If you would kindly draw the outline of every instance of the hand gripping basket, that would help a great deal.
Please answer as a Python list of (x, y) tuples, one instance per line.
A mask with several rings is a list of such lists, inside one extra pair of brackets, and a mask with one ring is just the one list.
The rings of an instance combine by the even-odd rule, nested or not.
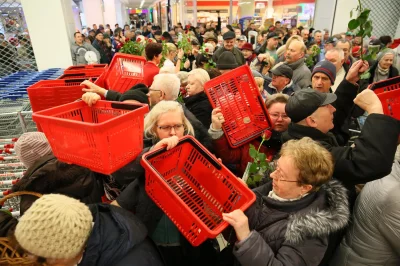
[(174, 223), (180, 231), (193, 246), (198, 246), (208, 238), (215, 238), (229, 225), (222, 220), (222, 213), (227, 213), (237, 209), (246, 210), (255, 200), (255, 194), (212, 155), (196, 140), (189, 135), (180, 140), (177, 146), (168, 151), (164, 148), (144, 154), (141, 162), (146, 171), (146, 192), (152, 199)]
[[(0, 237), (0, 265), (16, 265), (20, 266), (21, 265), (28, 266), (39, 265), (33, 261), (20, 251), (16, 249), (9, 237)], [(3, 205), (8, 199), (23, 195), (32, 195), (38, 197), (38, 198), (42, 196), (41, 194), (35, 192), (22, 191), (18, 192), (12, 193), (4, 197), (0, 201), (0, 205)]]
[(67, 104), (39, 112), (33, 114), (33, 120), (41, 127), (47, 138), (54, 154), (58, 159), (65, 162), (79, 165), (100, 173), (107, 174), (111, 174), (136, 158), (143, 148), (143, 130), (144, 116), (148, 111), (148, 105), (142, 104), (130, 104), (115, 102), (99, 101), (91, 107), (82, 101)]
[(211, 80), (206, 83), (204, 87), (207, 95), (213, 108), (220, 107), (225, 120), (223, 128), (225, 134), (231, 147), (236, 148), (260, 136), (264, 130), (270, 129), (271, 125), (270, 119), (262, 97), (255, 82), (250, 69), (246, 64)]

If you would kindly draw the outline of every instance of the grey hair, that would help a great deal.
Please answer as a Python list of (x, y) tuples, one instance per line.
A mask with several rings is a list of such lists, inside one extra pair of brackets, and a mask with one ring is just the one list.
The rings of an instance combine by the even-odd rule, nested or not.
[(210, 77), (206, 70), (198, 68), (199, 69), (195, 69), (191, 71), (190, 71), (188, 76), (195, 76), (195, 77), (200, 83), (203, 88), (204, 86), (204, 84), (211, 79), (210, 78)]
[(189, 72), (184, 71), (180, 71), (176, 74), (177, 76), (180, 80), (181, 84), (186, 84), (188, 81)]
[(349, 49), (352, 49), (352, 44), (349, 40), (341, 38), (341, 39), (338, 40), (336, 44), (336, 46), (339, 42), (342, 43), (348, 43), (349, 45)]
[(322, 34), (322, 31), (321, 30), (317, 30), (315, 31), (314, 32), (314, 37), (315, 35), (315, 34), (320, 33)]
[(344, 58), (344, 53), (342, 49), (334, 47), (333, 49), (326, 51), (325, 55), (326, 54), (336, 52), (338, 53), (340, 61), (341, 60), (345, 59)]
[(145, 137), (151, 139), (158, 140), (158, 137), (156, 131), (158, 120), (161, 115), (170, 112), (178, 112), (182, 117), (182, 121), (184, 125), (185, 129), (185, 135), (190, 135), (195, 136), (193, 127), (187, 118), (185, 117), (182, 105), (175, 101), (161, 101), (156, 104), (146, 116), (144, 120), (144, 133)]
[(301, 32), (301, 34), (305, 33), (307, 31), (309, 34), (309, 29), (303, 29)]
[(154, 80), (151, 86), (152, 89), (163, 91), (165, 95), (165, 100), (176, 100), (178, 96), (180, 87), (180, 81), (176, 74), (163, 73), (161, 74), (157, 74), (154, 78)]

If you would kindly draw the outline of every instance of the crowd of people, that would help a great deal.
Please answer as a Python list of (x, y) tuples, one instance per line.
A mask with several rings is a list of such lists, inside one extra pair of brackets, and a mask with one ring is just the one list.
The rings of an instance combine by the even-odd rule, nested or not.
[[(109, 63), (113, 55), (128, 41), (147, 41), (144, 52), (147, 61), (144, 66), (144, 80), (124, 93), (104, 88), (85, 80), (82, 98), (90, 107), (103, 97), (107, 100), (133, 104), (148, 104), (151, 110), (144, 118), (144, 149), (137, 158), (111, 175), (98, 174), (82, 167), (64, 163), (55, 158), (44, 133), (26, 133), (19, 138), (15, 148), (17, 155), (28, 169), (23, 178), (13, 187), (13, 191), (29, 190), (44, 194), (40, 199), (24, 195), (21, 200), (21, 217), (19, 222), (4, 212), (0, 212), (0, 232), (2, 236), (13, 235), (17, 246), (37, 261), (49, 265), (255, 265), (400, 265), (400, 217), (399, 198), (400, 174), (399, 121), (383, 112), (382, 104), (376, 94), (368, 88), (370, 84), (398, 76), (395, 51), (389, 48), (392, 38), (384, 36), (366, 41), (366, 47), (360, 47), (360, 39), (350, 32), (332, 35), (328, 31), (300, 28), (288, 29), (279, 22), (265, 30), (251, 22), (246, 29), (231, 25), (221, 28), (220, 22), (210, 22), (196, 27), (178, 25), (164, 34), (158, 26), (148, 24), (140, 31), (132, 32), (128, 24), (122, 29), (115, 25), (114, 31), (101, 25), (76, 33), (71, 52), (75, 64), (86, 64), (93, 58), (98, 59), (94, 63)], [(230, 226), (222, 233), (229, 246), (221, 250), (216, 239), (210, 239), (196, 247), (191, 246), (174, 223), (145, 192), (146, 172), (139, 162), (145, 152), (163, 147), (173, 149), (184, 135), (192, 135), (240, 179), (251, 161), (251, 146), (258, 147), (272, 168), (255, 187), (256, 202), (246, 211), (236, 210), (221, 215)], [(227, 114), (220, 108), (213, 108), (204, 90), (206, 82), (243, 65), (249, 66), (269, 114), (272, 134), (268, 140), (261, 136), (237, 148), (231, 148), (223, 129)], [(349, 127), (358, 116), (366, 116), (360, 134), (351, 146)], [(187, 54), (177, 46), (183, 33), (189, 35), (192, 50)], [(370, 62), (360, 59), (360, 55), (373, 51), (377, 52), (376, 60)], [(166, 41), (167, 57), (163, 59), (163, 46)], [(368, 71), (371, 76), (365, 80), (360, 77)], [(93, 52), (96, 57), (86, 56), (85, 50)], [(105, 197), (110, 203), (103, 203)]]

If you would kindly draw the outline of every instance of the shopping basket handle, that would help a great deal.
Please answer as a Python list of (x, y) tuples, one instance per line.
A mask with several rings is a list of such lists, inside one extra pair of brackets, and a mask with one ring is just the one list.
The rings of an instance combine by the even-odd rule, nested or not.
[(125, 104), (116, 102), (112, 102), (111, 105), (112, 108), (117, 109), (131, 110), (135, 110), (140, 108), (144, 106), (143, 105), (129, 104)]

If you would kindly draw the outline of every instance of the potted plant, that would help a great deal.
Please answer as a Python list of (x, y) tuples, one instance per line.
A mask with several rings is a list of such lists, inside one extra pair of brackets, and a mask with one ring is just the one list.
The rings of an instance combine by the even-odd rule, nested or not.
[(252, 159), (252, 161), (248, 163), (242, 179), (243, 179), (250, 188), (254, 188), (258, 186), (263, 178), (268, 176), (274, 170), (271, 164), (272, 156), (269, 158), (263, 153), (259, 151), (265, 141), (267, 141), (272, 137), (272, 132), (266, 129), (261, 136), (262, 140), (257, 150), (254, 145), (250, 144), (249, 154)]

